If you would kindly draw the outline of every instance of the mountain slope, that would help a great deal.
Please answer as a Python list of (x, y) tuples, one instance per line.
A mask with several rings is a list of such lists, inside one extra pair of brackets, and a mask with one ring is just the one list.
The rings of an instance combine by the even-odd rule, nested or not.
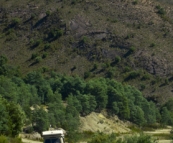
[(26, 0), (22, 1), (2, 0), (0, 10), (0, 55), (4, 55), (9, 59), (8, 63), (12, 65), (17, 66), (21, 69), (23, 74), (33, 70), (40, 70), (44, 71), (51, 70), (71, 75), (79, 75), (84, 77), (85, 79), (100, 76), (111, 78), (136, 86), (149, 99), (162, 104), (172, 96), (172, 81), (173, 77), (172, 73), (173, 69), (172, 64), (173, 43), (172, 41), (173, 33), (172, 29), (173, 25), (172, 20), (173, 6), (171, 1), (140, 0), (136, 1), (130, 0), (120, 0), (116, 1), (110, 0), (102, 0), (98, 1), (92, 0), (75, 0), (67, 1), (53, 0), (49, 1), (45, 0), (41, 2), (39, 1), (32, 1)]

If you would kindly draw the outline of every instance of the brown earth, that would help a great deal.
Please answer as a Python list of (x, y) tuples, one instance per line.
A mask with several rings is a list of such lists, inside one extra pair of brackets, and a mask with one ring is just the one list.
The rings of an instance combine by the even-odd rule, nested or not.
[(105, 118), (107, 117), (100, 113), (98, 113), (92, 112), (91, 114), (85, 117), (80, 117), (81, 119), (81, 125), (82, 123), (81, 131), (90, 131), (94, 132), (99, 131), (106, 133), (113, 133), (111, 132), (120, 133), (126, 133), (130, 132), (130, 129), (127, 127), (131, 124), (128, 122), (124, 122), (120, 120), (119, 119), (117, 116), (112, 117), (108, 119), (109, 118)]

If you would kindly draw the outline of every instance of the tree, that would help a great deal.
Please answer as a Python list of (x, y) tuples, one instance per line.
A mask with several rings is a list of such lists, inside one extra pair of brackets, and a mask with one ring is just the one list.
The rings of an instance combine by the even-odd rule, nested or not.
[(118, 114), (119, 113), (119, 109), (117, 103), (118, 102), (113, 102), (112, 105), (112, 109), (114, 114)]
[(65, 120), (65, 107), (63, 106), (62, 101), (61, 95), (57, 92), (55, 92), (54, 97), (54, 99), (55, 97), (54, 102), (48, 104), (48, 110), (50, 125), (51, 123), (52, 127), (62, 127), (63, 123)]
[(24, 123), (25, 119), (25, 114), (20, 106), (18, 105), (13, 102), (9, 103), (6, 102), (6, 105), (9, 115), (10, 116), (8, 125), (11, 133), (11, 136), (14, 137), (18, 135), (20, 133)]
[(97, 108), (99, 111), (105, 108), (108, 102), (107, 89), (107, 87), (106, 80), (102, 78), (98, 78), (100, 79), (91, 80), (87, 83), (85, 91), (86, 94), (90, 94), (94, 96), (96, 100), (97, 104)]
[(66, 115), (66, 124), (70, 125), (69, 124), (71, 125), (67, 127), (71, 130), (77, 130), (79, 126), (79, 113), (75, 107), (74, 108), (73, 96), (69, 96), (67, 100)]
[(134, 115), (133, 119), (134, 117), (133, 122), (140, 126), (144, 125), (145, 121), (146, 122), (144, 117), (144, 113), (142, 109), (138, 106), (136, 106), (136, 109)]
[(36, 108), (33, 112), (32, 122), (33, 128), (41, 134), (42, 131), (48, 130), (50, 123), (49, 125), (48, 113), (42, 108)]
[(13, 81), (12, 83), (10, 79), (4, 76), (0, 76), (0, 93), (3, 97), (9, 101), (13, 101), (13, 102), (17, 103), (17, 93), (16, 88), (17, 90), (16, 84), (13, 83)]
[(7, 63), (8, 60), (7, 59), (5, 56), (0, 56), (0, 66), (1, 66)]
[(9, 115), (7, 111), (6, 107), (3, 102), (2, 100), (3, 100), (1, 96), (0, 98), (0, 134), (7, 134), (9, 130), (8, 124), (9, 120), (8, 116), (9, 118)]
[(118, 102), (119, 114), (120, 117), (124, 119), (129, 119), (130, 117), (130, 112), (128, 104), (128, 99), (124, 96), (122, 96), (122, 98), (120, 102)]
[(143, 100), (143, 104), (142, 102), (141, 107), (142, 108), (144, 112), (144, 116), (148, 124), (152, 124), (156, 122), (156, 108), (154, 104), (154, 103), (146, 101), (148, 100)]
[(168, 112), (167, 107), (163, 107), (161, 111), (161, 123), (165, 125), (167, 125), (169, 122), (171, 118), (170, 117), (169, 110)]
[(97, 107), (97, 103), (95, 97), (91, 95), (87, 95), (89, 96), (89, 100), (88, 98), (90, 107), (90, 112), (95, 111), (96, 107)]
[(1, 97), (0, 98), (0, 134), (2, 134), (14, 137), (18, 135), (21, 130), (25, 120), (25, 115), (23, 111), (20, 106), (16, 104), (13, 102), (6, 102), (8, 101)]

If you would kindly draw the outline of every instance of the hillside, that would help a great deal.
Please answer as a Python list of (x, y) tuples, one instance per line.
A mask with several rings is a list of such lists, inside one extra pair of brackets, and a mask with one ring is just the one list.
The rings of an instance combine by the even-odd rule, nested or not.
[(22, 0), (18, 1), (14, 0), (0, 0), (0, 55), (5, 55), (8, 59), (8, 64), (18, 67), (24, 76), (31, 71), (36, 70), (49, 71), (53, 70), (59, 73), (64, 73), (68, 75), (79, 75), (87, 79), (95, 77), (104, 77), (113, 78), (125, 84), (133, 85), (143, 92), (144, 96), (155, 102), (163, 103), (169, 99), (172, 95), (173, 76), (172, 74), (173, 68), (172, 51), (173, 41), (172, 43), (173, 33), (172, 29), (173, 25), (173, 6), (172, 1), (140, 0), (102, 0), (98, 1), (94, 0), (49, 0), (51, 1), (44, 0), (41, 2), (37, 0)]
[(113, 118), (108, 118), (102, 114), (100, 113), (101, 114), (95, 113), (94, 112), (85, 117), (80, 117), (81, 123), (81, 129), (79, 130), (83, 131), (87, 131), (96, 132), (98, 131), (110, 134), (113, 132), (118, 133), (129, 133), (131, 130), (129, 128), (131, 124), (127, 122), (122, 122), (124, 121), (119, 120), (117, 116), (111, 117)]

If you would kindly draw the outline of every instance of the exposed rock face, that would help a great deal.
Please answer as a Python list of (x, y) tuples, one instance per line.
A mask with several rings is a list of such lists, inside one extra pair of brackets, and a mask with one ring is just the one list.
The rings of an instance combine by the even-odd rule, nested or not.
[(141, 52), (141, 53), (137, 55), (136, 59), (138, 62), (139, 66), (143, 67), (146, 70), (150, 73), (156, 75), (164, 76), (168, 75), (172, 72), (171, 69), (171, 65), (170, 67), (169, 63), (166, 58), (163, 57), (161, 58), (158, 57), (153, 55), (149, 55), (151, 54), (147, 52)]

